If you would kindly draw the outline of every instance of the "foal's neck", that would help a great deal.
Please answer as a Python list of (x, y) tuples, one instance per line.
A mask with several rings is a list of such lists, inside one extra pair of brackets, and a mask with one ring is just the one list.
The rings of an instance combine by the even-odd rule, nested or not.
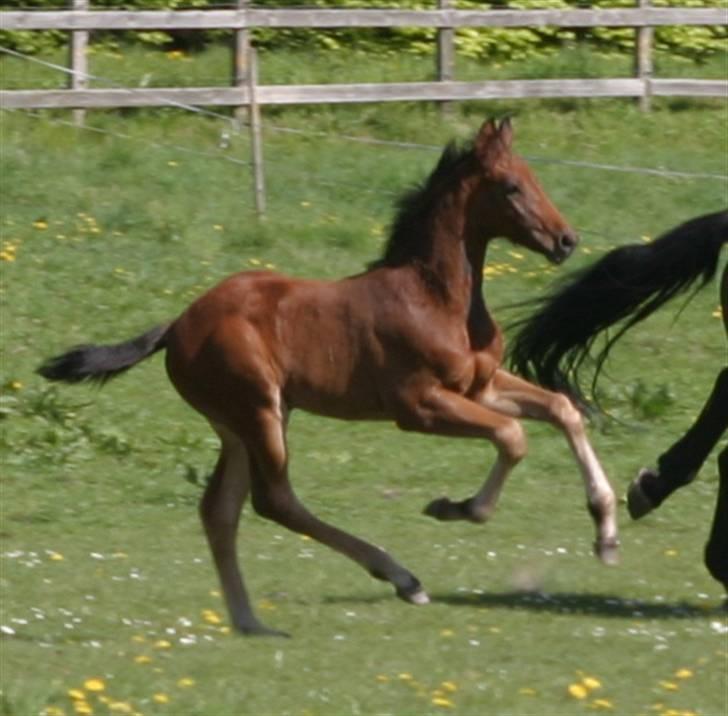
[(436, 204), (432, 215), (429, 229), (431, 233), (431, 251), (426, 263), (428, 271), (437, 276), (439, 283), (443, 286), (449, 303), (461, 304), (464, 310), (469, 311), (473, 302), (483, 304), (482, 293), (483, 267), (485, 259), (486, 243), (490, 237), (476, 235), (467, 218), (468, 214), (467, 207), (472, 191), (471, 182), (464, 181), (442, 196)]

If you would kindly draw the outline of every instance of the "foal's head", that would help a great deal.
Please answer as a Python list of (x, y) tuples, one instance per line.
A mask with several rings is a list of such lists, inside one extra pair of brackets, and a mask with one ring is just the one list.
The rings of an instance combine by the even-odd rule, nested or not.
[(558, 211), (546, 194), (532, 171), (524, 160), (511, 152), (513, 132), (510, 120), (506, 119), (497, 124), (491, 119), (484, 123), (475, 139), (473, 149), (478, 166), (479, 182), (472, 195), (471, 218), (476, 224), (473, 228), (490, 236), (501, 236), (525, 247), (543, 254), (553, 262), (560, 263), (570, 255), (578, 242), (578, 237)]

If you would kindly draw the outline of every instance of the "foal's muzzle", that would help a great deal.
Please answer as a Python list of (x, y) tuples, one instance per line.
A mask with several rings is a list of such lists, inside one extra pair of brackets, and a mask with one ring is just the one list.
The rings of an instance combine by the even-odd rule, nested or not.
[(561, 263), (569, 257), (579, 242), (579, 236), (569, 228), (557, 235), (554, 242), (554, 248), (552, 256), (555, 263)]

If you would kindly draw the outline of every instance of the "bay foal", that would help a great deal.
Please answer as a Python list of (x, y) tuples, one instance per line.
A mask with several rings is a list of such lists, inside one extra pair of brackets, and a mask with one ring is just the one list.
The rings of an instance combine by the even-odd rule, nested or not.
[(482, 291), (483, 268), (488, 242), (503, 236), (560, 264), (578, 243), (575, 234), (550, 201), (525, 162), (511, 152), (512, 128), (509, 121), (484, 123), (470, 146), (459, 148), (449, 144), (426, 182), (402, 198), (384, 254), (362, 274), (331, 282), (296, 279), (265, 271), (234, 274), (200, 297), (175, 320), (124, 343), (108, 346), (83, 346), (48, 361), (39, 371), (48, 379), (71, 382), (108, 379), (164, 348), (169, 377), (181, 396), (207, 419), (222, 443), (219, 458), (200, 505), (201, 516), (234, 627), (246, 634), (276, 634), (255, 617), (238, 564), (235, 541), (241, 509), (249, 494), (256, 512), (294, 531), (306, 534), (357, 562), (373, 576), (391, 583), (400, 598), (419, 605), (429, 600), (418, 579), (383, 550), (318, 519), (300, 503), (289, 484), (286, 426), (293, 408), (342, 419), (389, 419), (405, 430), (490, 440), (497, 448), (497, 459), (482, 487), (471, 498), (455, 502), (443, 496), (426, 506), (426, 513), (439, 520), (485, 521), (493, 510), (506, 477), (527, 452), (520, 417), (547, 420), (564, 431), (585, 480), (589, 507), (597, 527), (596, 553), (606, 562), (615, 560), (617, 544), (614, 494), (586, 437), (580, 414), (565, 397), (534, 386), (502, 369), (503, 334), (486, 309)]

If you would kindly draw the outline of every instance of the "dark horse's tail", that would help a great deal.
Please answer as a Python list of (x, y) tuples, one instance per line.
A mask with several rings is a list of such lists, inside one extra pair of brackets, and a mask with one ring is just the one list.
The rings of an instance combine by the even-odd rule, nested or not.
[(539, 307), (533, 315), (515, 324), (516, 332), (508, 351), (513, 370), (545, 386), (568, 393), (584, 406), (586, 402), (579, 374), (598, 335), (617, 323), (621, 324), (594, 357), (594, 370), (590, 388), (593, 393), (601, 369), (612, 347), (628, 330), (651, 314), (676, 295), (687, 290), (699, 280), (696, 291), (706, 285), (715, 274), (721, 249), (728, 240), (728, 210), (693, 218), (647, 244), (629, 244), (613, 250), (590, 266), (567, 277), (565, 286), (536, 301)]
[(86, 345), (78, 346), (65, 353), (49, 359), (38, 368), (37, 372), (48, 380), (74, 383), (90, 381), (102, 384), (127, 370), (166, 346), (167, 334), (170, 324), (165, 324), (154, 328), (137, 337), (124, 342), (112, 345)]

